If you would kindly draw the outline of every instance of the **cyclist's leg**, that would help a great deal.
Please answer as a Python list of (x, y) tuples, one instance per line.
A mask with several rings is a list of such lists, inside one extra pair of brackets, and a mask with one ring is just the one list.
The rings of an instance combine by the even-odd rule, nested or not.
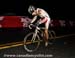
[(44, 33), (45, 45), (46, 47), (48, 44), (48, 29), (46, 29), (45, 28)]
[(45, 46), (48, 46), (48, 36), (49, 38), (48, 34), (49, 22), (49, 21), (45, 23), (45, 28), (44, 32), (45, 38)]

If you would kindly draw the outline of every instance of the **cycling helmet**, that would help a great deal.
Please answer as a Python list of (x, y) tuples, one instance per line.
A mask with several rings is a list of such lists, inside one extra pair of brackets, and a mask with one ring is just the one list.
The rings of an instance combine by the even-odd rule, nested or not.
[(28, 11), (31, 15), (33, 11), (34, 13), (35, 7), (32, 5), (30, 5), (28, 9)]

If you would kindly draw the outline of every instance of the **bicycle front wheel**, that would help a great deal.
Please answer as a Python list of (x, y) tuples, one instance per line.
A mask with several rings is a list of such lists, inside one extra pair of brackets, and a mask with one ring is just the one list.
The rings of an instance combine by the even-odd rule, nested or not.
[(32, 52), (37, 50), (40, 44), (40, 39), (38, 33), (36, 36), (34, 41), (32, 40), (34, 33), (33, 32), (28, 34), (27, 34), (24, 39), (24, 47), (27, 52)]

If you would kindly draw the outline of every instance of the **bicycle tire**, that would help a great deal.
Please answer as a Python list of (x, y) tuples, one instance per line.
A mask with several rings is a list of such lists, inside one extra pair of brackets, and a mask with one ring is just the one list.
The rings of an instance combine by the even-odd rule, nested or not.
[(54, 39), (56, 37), (56, 33), (52, 30), (50, 31), (48, 31), (49, 37), (49, 38)]
[[(30, 36), (34, 34), (34, 32), (30, 32), (32, 33), (27, 34), (24, 39), (24, 49), (28, 52), (33, 52), (37, 50), (40, 44), (40, 38), (38, 34), (37, 34), (36, 38), (37, 36), (38, 43), (37, 41), (37, 45), (34, 49), (30, 49), (26, 46), (29, 45), (25, 43), (27, 42), (29, 36), (30, 39), (31, 38), (31, 39), (28, 40), (30, 40), (33, 39), (31, 37)], [(32, 40), (31, 42), (30, 46), (32, 44)]]
[(52, 30), (47, 32), (49, 33), (49, 44), (52, 45), (56, 42), (55, 41), (56, 33)]

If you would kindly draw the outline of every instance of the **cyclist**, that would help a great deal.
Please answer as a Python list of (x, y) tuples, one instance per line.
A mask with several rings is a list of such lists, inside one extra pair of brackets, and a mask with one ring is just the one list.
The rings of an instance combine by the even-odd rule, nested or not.
[(41, 18), (37, 21), (38, 23), (36, 24), (40, 24), (38, 25), (43, 24), (45, 27), (44, 34), (45, 46), (48, 46), (48, 31), (49, 25), (51, 21), (51, 20), (48, 13), (43, 9), (39, 8), (36, 8), (32, 5), (30, 5), (28, 9), (28, 11), (31, 15), (32, 13), (32, 16), (34, 16), (32, 20), (31, 21), (30, 25), (29, 26), (33, 24), (33, 21), (34, 23), (37, 19), (37, 15), (38, 16)]

